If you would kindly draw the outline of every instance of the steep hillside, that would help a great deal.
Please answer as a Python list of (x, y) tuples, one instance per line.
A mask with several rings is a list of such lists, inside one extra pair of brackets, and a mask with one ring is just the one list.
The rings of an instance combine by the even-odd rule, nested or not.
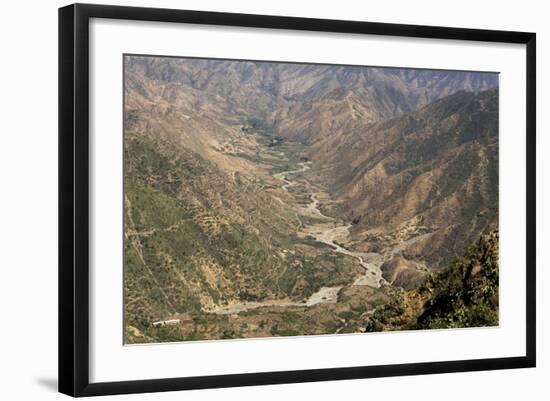
[(499, 259), (498, 230), (481, 236), (477, 244), (470, 246), (463, 256), (454, 260), (451, 264), (429, 278), (421, 287), (401, 293), (391, 302), (377, 308), (368, 319), (366, 326), (366, 331), (379, 331), (413, 329), (432, 329), (497, 326), (499, 322), (498, 306), (499, 302)]
[[(389, 241), (401, 241), (404, 245), (402, 251), (404, 257), (425, 261), (431, 266), (442, 266), (460, 254), (472, 240), (498, 223), (498, 90), (490, 90), (479, 93), (460, 92), (435, 102), (411, 114), (373, 125), (364, 132), (333, 150), (338, 156), (325, 157), (332, 169), (325, 174), (332, 177), (337, 199), (341, 200), (339, 207), (356, 223), (353, 229), (357, 239), (355, 246), (359, 249), (376, 249), (384, 242), (368, 240), (372, 233), (385, 235)], [(411, 237), (425, 234), (419, 241), (407, 242)]]

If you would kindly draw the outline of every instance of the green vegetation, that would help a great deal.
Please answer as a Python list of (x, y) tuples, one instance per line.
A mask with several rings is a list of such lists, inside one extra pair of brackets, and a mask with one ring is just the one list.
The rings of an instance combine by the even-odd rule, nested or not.
[(367, 323), (366, 330), (372, 331), (412, 329), (434, 329), (495, 326), (499, 324), (498, 315), (499, 284), (498, 263), (498, 231), (494, 231), (488, 234), (483, 235), (477, 243), (469, 248), (462, 257), (457, 259), (439, 273), (432, 275), (420, 288), (393, 295), (391, 302), (377, 307)]
[[(125, 304), (126, 322), (148, 336), (163, 341), (183, 340), (188, 335), (173, 327), (150, 328), (151, 322), (164, 319), (176, 313), (199, 313), (205, 304), (223, 304), (233, 299), (256, 301), (289, 297), (297, 301), (306, 299), (321, 287), (347, 284), (360, 270), (351, 258), (335, 258), (328, 247), (309, 247), (307, 253), (295, 246), (311, 244), (310, 240), (302, 240), (293, 235), (296, 223), (294, 214), (283, 207), (273, 208), (266, 203), (266, 197), (253, 182), (231, 181), (214, 165), (193, 152), (181, 150), (177, 153), (167, 144), (153, 143), (148, 138), (127, 132), (125, 144), (125, 222), (126, 230), (125, 253)], [(231, 330), (222, 335), (239, 337), (239, 330)]]
[(421, 329), (495, 326), (499, 324), (498, 313), (499, 290), (498, 247), (498, 230), (481, 238), (478, 244), (470, 247), (463, 258), (457, 260), (447, 269), (427, 282), (425, 286), (431, 289), (432, 295), (424, 311), (417, 319), (416, 328)]

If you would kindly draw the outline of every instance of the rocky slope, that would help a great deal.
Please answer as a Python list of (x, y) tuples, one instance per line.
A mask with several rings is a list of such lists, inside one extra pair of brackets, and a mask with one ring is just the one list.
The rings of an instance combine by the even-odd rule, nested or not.
[[(489, 90), (479, 93), (460, 92), (437, 101), (411, 114), (375, 124), (360, 136), (341, 146), (338, 160), (332, 163), (333, 185), (345, 213), (355, 222), (354, 231), (357, 235), (357, 247), (361, 249), (377, 248), (381, 243), (369, 241), (369, 236), (374, 233), (386, 235), (391, 240), (404, 242), (403, 255), (410, 258), (419, 258), (434, 267), (446, 264), (482, 233), (497, 226), (498, 221), (498, 90)], [(425, 234), (421, 240), (407, 244), (408, 239), (419, 234)]]

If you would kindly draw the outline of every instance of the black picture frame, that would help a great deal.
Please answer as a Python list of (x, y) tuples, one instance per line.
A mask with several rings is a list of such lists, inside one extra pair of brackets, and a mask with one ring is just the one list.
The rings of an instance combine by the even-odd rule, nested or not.
[[(536, 262), (535, 258), (536, 230), (535, 178), (536, 110), (536, 34), (531, 33), (349, 21), (163, 9), (79, 4), (59, 8), (59, 343), (59, 391), (72, 396), (88, 396), (258, 385), (351, 379), (534, 367), (536, 363)], [(289, 371), (172, 378), (115, 382), (89, 383), (89, 178), (89, 102), (89, 23), (91, 18), (98, 18), (264, 28), (459, 40), (525, 44), (526, 48), (526, 121), (527, 179), (526, 252), (526, 355), (518, 357), (450, 361)]]

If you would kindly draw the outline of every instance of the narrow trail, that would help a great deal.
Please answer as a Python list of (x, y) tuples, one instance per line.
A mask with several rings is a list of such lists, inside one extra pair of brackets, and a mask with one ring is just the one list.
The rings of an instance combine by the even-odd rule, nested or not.
[[(143, 255), (142, 246), (138, 236), (133, 236), (127, 234), (129, 233), (125, 233), (126, 239), (130, 240), (141, 262), (149, 274), (170, 307), (173, 313), (175, 313), (176, 309), (170, 300), (163, 288), (160, 284), (155, 275), (147, 264)], [(135, 227), (131, 212), (131, 202), (125, 194), (125, 200), (126, 212), (128, 221), (132, 227)]]
[(192, 221), (191, 217), (188, 219), (183, 219), (172, 225), (164, 228), (155, 228), (157, 227), (147, 230), (143, 231), (129, 230), (127, 232), (127, 236), (129, 237), (134, 236), (143, 237), (147, 237), (152, 235), (157, 232), (171, 232), (175, 231), (180, 228), (183, 223), (188, 221)]

